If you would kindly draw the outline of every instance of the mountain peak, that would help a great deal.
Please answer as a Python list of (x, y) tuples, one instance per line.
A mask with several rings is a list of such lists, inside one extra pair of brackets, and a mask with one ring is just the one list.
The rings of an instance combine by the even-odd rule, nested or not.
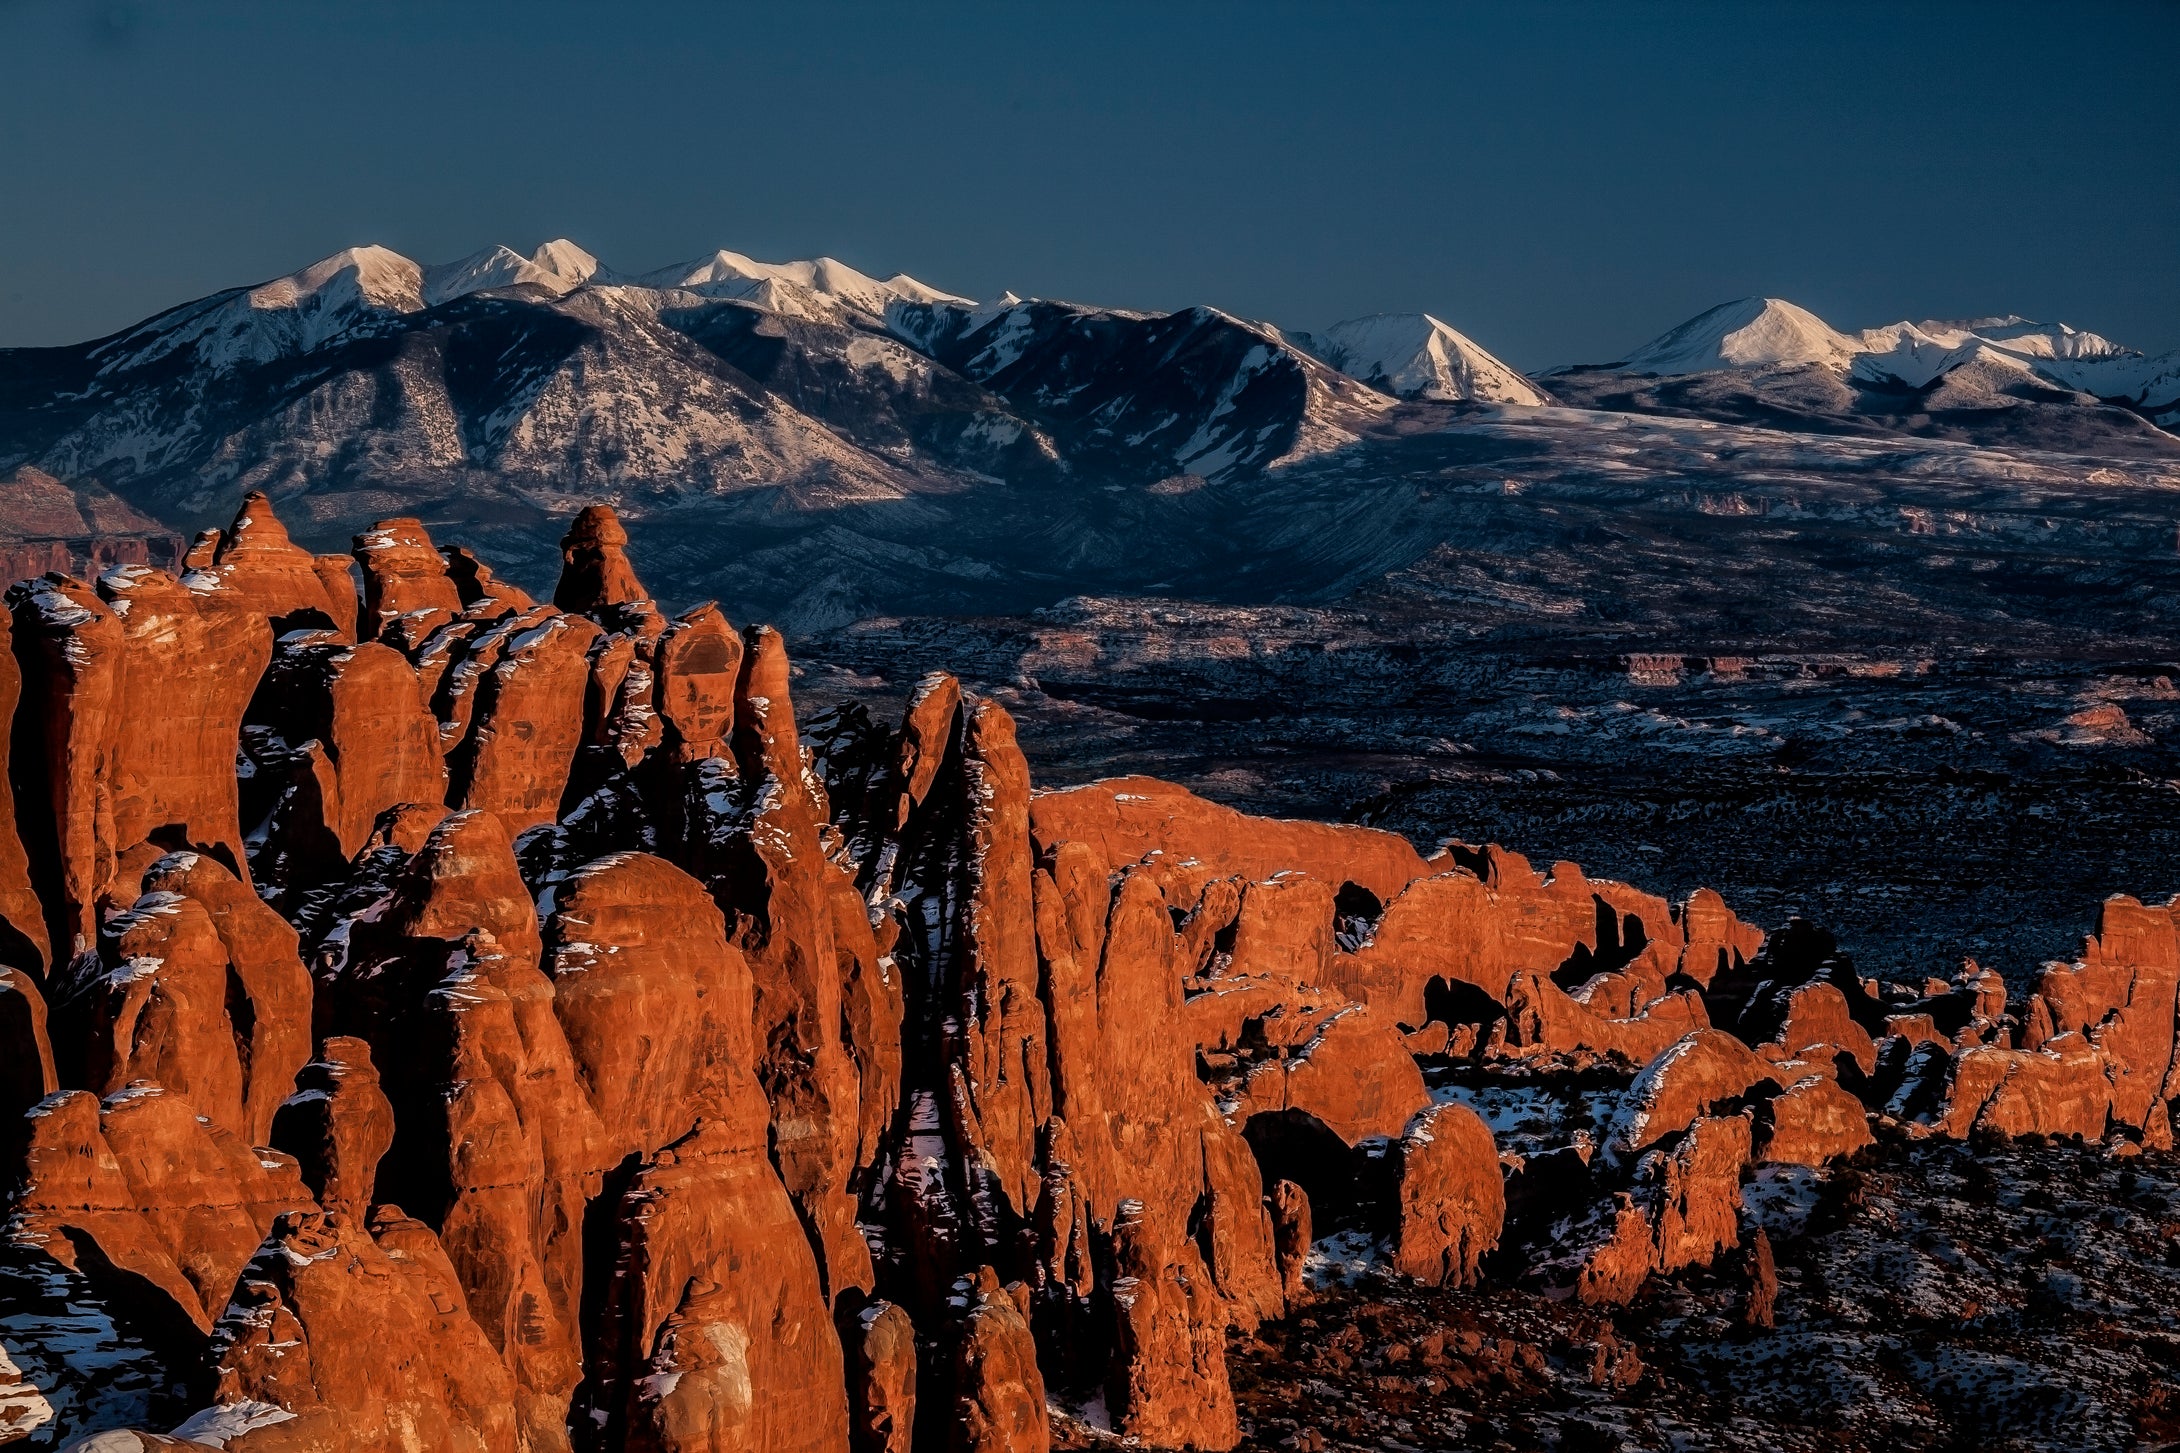
[(1327, 364), (1364, 383), (1399, 398), (1483, 402), (1535, 406), (1550, 403), (1549, 397), (1518, 373), (1446, 323), (1427, 313), (1378, 314), (1334, 324), (1315, 337), (1303, 336), (1307, 348)]
[(361, 302), (365, 305), (405, 312), (421, 305), (422, 270), (417, 263), (381, 245), (369, 244), (343, 249), (296, 272), (260, 285), (248, 291), (249, 306), (258, 310), (291, 309), (317, 303)]
[(1635, 351), (1620, 366), (1624, 371), (1662, 375), (1811, 364), (1845, 367), (1863, 347), (1855, 340), (1835, 330), (1815, 314), (1787, 300), (1770, 297), (1749, 297), (1714, 306)]
[(689, 291), (707, 296), (738, 299), (775, 297), (781, 285), (874, 317), (883, 317), (889, 304), (897, 301), (968, 303), (966, 299), (934, 289), (901, 272), (883, 282), (831, 257), (775, 263), (760, 262), (744, 254), (722, 249), (702, 258), (643, 275), (633, 280), (642, 286)]
[(597, 258), (570, 241), (558, 239), (543, 244), (527, 259), (504, 245), (491, 246), (456, 262), (425, 269), (422, 293), (425, 304), (434, 306), (474, 292), (524, 285), (540, 288), (554, 296), (561, 296), (584, 284), (598, 269)]

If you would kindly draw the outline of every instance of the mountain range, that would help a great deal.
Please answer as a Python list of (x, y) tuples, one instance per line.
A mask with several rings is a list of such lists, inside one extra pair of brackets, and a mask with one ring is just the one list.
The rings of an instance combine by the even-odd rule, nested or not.
[[(429, 267), (378, 246), (351, 248), (287, 276), (187, 303), (106, 338), (71, 347), (0, 350), (0, 473), (101, 493), (181, 535), (224, 518), (241, 491), (267, 491), (312, 545), (335, 547), (379, 517), (404, 512), (472, 530), (533, 577), (554, 559), (559, 517), (589, 499), (608, 498), (663, 548), (668, 587), (814, 622), (872, 610), (1014, 608), (1091, 586), (1218, 595), (1241, 562), (1276, 552), (1294, 481), (1327, 470), (1369, 473), (1426, 445), (1466, 456), (1497, 429), (1546, 425), (1554, 455), (1608, 448), (1625, 414), (1684, 417), (1825, 435), (1901, 436), (2158, 463), (2180, 461), (2180, 357), (2148, 358), (2089, 333), (2010, 318), (1899, 324), (1848, 335), (1781, 299), (1752, 299), (1717, 307), (1616, 362), (1524, 375), (1426, 313), (1369, 317), (1302, 334), (1204, 306), (1163, 315), (1012, 296), (974, 303), (901, 275), (879, 280), (831, 259), (768, 265), (729, 251), (636, 276), (617, 273), (571, 242), (551, 241), (527, 257), (501, 246)], [(1291, 578), (1273, 595), (1318, 597), (1390, 562), (1371, 551)], [(819, 535), (828, 564), (813, 575), (798, 543)], [(14, 520), (18, 547), (37, 533)]]

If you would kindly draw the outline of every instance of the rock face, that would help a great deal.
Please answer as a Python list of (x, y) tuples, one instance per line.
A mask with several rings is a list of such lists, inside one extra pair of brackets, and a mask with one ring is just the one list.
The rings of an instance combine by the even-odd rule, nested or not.
[(71, 1269), (88, 1258), (157, 1290), (146, 1315), (185, 1320), (208, 1332), (277, 1214), (312, 1204), (292, 1161), (276, 1154), (253, 1153), (234, 1134), (207, 1122), (181, 1094), (140, 1081), (103, 1100), (83, 1090), (63, 1090), (35, 1106), (10, 1235), (19, 1244), (38, 1248)]
[[(1770, 1321), (1779, 1286), (1748, 1178), (1826, 1174), (1885, 1137), (2082, 1136), (2126, 1155), (2170, 1148), (2180, 970), (2174, 906), (2110, 899), (2083, 951), (2018, 1001), (1977, 965), (1920, 986), (1872, 984), (1811, 924), (1761, 934), (1708, 891), (1682, 901), (1459, 842), (1432, 858), (1376, 829), (1252, 818), (1144, 777), (1039, 794), (1008, 711), (940, 673), (920, 682), (896, 728), (849, 704), (797, 720), (786, 639), (703, 606), (669, 619), (644, 591), (610, 509), (575, 519), (549, 606), (401, 518), (358, 536), (354, 562), (310, 557), (255, 495), (172, 576), (138, 565), (11, 588), (0, 702), (11, 718), (0, 810), (0, 1010), (11, 1254), (155, 1339), (170, 1369), (162, 1397), (207, 1405), (174, 1433), (119, 1433), (145, 1446), (305, 1449), (1042, 1453), (1059, 1408), (1102, 1406), (1115, 1434), (1152, 1446), (1224, 1451), (1242, 1437), (1227, 1346), (1311, 1303), (1315, 1269), (1352, 1234), (1387, 1251), (1385, 1275), (1436, 1288), (1530, 1280), (1596, 1308), (1627, 1302), (1649, 1281), (1738, 1257), (1749, 1325)], [(1529, 1112), (1570, 1085), (1581, 1128)]]
[[(228, 1408), (278, 1410), (289, 1415), (225, 1446), (317, 1448), (347, 1453), (392, 1446), (471, 1453), (521, 1446), (510, 1376), (467, 1310), (459, 1276), (429, 1228), (386, 1207), (366, 1226), (338, 1212), (297, 1211), (280, 1217), (213, 1332), (219, 1404)], [(360, 1347), (379, 1348), (377, 1355), (357, 1357)]]

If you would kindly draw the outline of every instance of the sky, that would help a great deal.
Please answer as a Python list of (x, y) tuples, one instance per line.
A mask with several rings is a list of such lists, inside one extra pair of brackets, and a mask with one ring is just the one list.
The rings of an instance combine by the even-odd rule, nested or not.
[(1430, 311), (1522, 369), (1612, 359), (1714, 303), (1759, 292), (1795, 300), (1840, 327), (2007, 312), (2076, 324), (2155, 353), (2180, 345), (2180, 4), (1440, 4), (868, 5), (788, 4), (357, 4), (0, 0), (0, 347), (79, 342), (205, 293), (286, 273), (345, 246), (375, 241), (425, 263), (567, 235), (627, 273), (729, 248), (766, 260), (823, 255), (980, 299), (1013, 292), (1153, 311), (1205, 304), (1302, 330), (1373, 312)]

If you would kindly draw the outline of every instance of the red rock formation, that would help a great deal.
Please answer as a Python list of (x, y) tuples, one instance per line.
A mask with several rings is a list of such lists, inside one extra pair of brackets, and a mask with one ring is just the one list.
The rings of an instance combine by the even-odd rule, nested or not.
[(1967, 1048), (1954, 1061), (1944, 1107), (1936, 1123), (1947, 1134), (1961, 1138), (1978, 1129), (2009, 1137), (2033, 1134), (2102, 1137), (2110, 1117), (2113, 1085), (2107, 1077), (2105, 1056), (2079, 1032), (2066, 1032), (2047, 1041), (2037, 1050), (2009, 1050), (1992, 1047)]
[(952, 1365), (955, 1392), (947, 1445), (955, 1453), (1046, 1453), (1052, 1443), (1044, 1382), (1037, 1363), (1036, 1349), (1022, 1305), (985, 1265), (963, 1286), (957, 1299), (963, 1308)]
[(1303, 1188), (1291, 1180), (1281, 1180), (1271, 1189), (1270, 1202), (1281, 1287), (1289, 1305), (1298, 1305), (1305, 1295), (1307, 1260), (1314, 1240), (1312, 1212)]
[(1042, 849), (1064, 840), (1086, 843), (1108, 862), (1127, 865), (1154, 851), (1178, 861), (1200, 861), (1215, 875), (1238, 875), (1255, 881), (1293, 870), (1334, 885), (1353, 881), (1387, 902), (1430, 869), (1407, 841), (1395, 834), (1362, 827), (1249, 817), (1155, 778), (1127, 777), (1041, 794), (1031, 806), (1032, 833)]
[(253, 492), (245, 496), (242, 507), (217, 545), (211, 568), (224, 586), (248, 602), (250, 609), (276, 622), (279, 630), (325, 627), (351, 637), (356, 615), (352, 585), (343, 593), (314, 556), (294, 543), (264, 494)]
[(1336, 886), (1301, 874), (1283, 873), (1270, 879), (1246, 884), (1240, 891), (1238, 907), (1232, 919), (1234, 932), (1231, 964), (1227, 972), (1234, 976), (1259, 975), (1311, 985), (1327, 984), (1334, 953), (1333, 928)]
[(479, 619), (495, 619), (532, 610), (537, 603), (528, 593), (509, 582), (500, 580), (486, 563), (465, 547), (442, 547), (440, 552), (466, 616)]
[(2175, 935), (2174, 916), (2180, 902), (2152, 908), (2119, 894), (2100, 906), (2096, 930), (2085, 942), (2082, 956), (2070, 965), (2049, 965), (2038, 987), (2055, 1033), (2077, 1032), (2090, 1036), (2106, 1061), (2111, 1082), (2111, 1116), (2120, 1123), (2140, 1128), (2175, 1068), (2175, 998), (2180, 995), (2180, 938)]
[(317, 1058), (306, 1065), (297, 1079), (296, 1093), (280, 1106), (271, 1130), (271, 1144), (297, 1159), (302, 1177), (320, 1206), (358, 1226), (364, 1222), (374, 1202), (378, 1164), (392, 1144), (395, 1127), (393, 1107), (383, 1091), (366, 1042), (351, 1036), (333, 1036), (324, 1042)]
[(1308, 1039), (1294, 1045), (1284, 1056), (1262, 1060), (1249, 1071), (1241, 1087), (1241, 1116), (1290, 1110), (1307, 1113), (1352, 1145), (1372, 1136), (1398, 1137), (1429, 1099), (1422, 1077), (1399, 1034), (1363, 1004), (1346, 1004), (1312, 1025)]
[(463, 602), (441, 556), (420, 521), (405, 517), (379, 521), (354, 540), (354, 555), (364, 578), (357, 632), (359, 638), (388, 640), (411, 648), (433, 629), (463, 612)]
[(563, 569), (552, 603), (565, 612), (598, 614), (618, 606), (650, 599), (626, 557), (627, 534), (611, 506), (591, 505), (579, 512), (562, 542)]
[(172, 892), (146, 895), (126, 914), (110, 923), (116, 967), (85, 986), (69, 1018), (86, 1020), (88, 1035), (80, 1055), (84, 1082), (98, 1094), (112, 1094), (137, 1081), (159, 1084), (189, 1098), (212, 1123), (234, 1135), (248, 1137), (243, 1064), (227, 1009), (228, 956), (202, 904)]
[(728, 1099), (753, 1100), (752, 992), (748, 965), (728, 939), (723, 919), (702, 884), (672, 864), (648, 854), (625, 853), (594, 861), (554, 887), (548, 933), (554, 1012), (604, 1139), (603, 1156), (614, 1163), (631, 1153), (650, 1154), (679, 1137), (698, 1116), (720, 1116)]
[(850, 1409), (850, 1448), (853, 1453), (911, 1453), (916, 1406), (917, 1358), (913, 1326), (903, 1308), (881, 1300), (862, 1310), (845, 1340)]
[(0, 1136), (0, 1155), (12, 1155), (21, 1148), (16, 1139), (19, 1116), (60, 1087), (47, 1026), (47, 1007), (36, 984), (27, 971), (0, 964), (0, 1122), (10, 1127), (9, 1135)]
[(1654, 1152), (1638, 1173), (1652, 1199), (1656, 1271), (1669, 1273), (1691, 1265), (1707, 1265), (1718, 1252), (1738, 1245), (1742, 1207), (1739, 1182), (1751, 1155), (1750, 1123), (1746, 1116), (1736, 1115), (1698, 1119), (1671, 1152)]
[(1574, 1282), (1577, 1298), (1586, 1305), (1622, 1305), (1631, 1300), (1649, 1277), (1655, 1255), (1653, 1219), (1627, 1191), (1615, 1192), (1602, 1217), (1601, 1236), (1583, 1252)]
[[(1498, 1147), (1476, 1113), (1431, 1099), (1415, 1056), (1452, 1056), (1486, 1085), (1596, 1084), (1642, 1064), (1595, 1154), (1586, 1138), (1508, 1161), (1517, 1235), (1566, 1234), (1536, 1270), (1602, 1305), (1743, 1243), (1742, 1177), (1754, 1161), (1821, 1166), (1871, 1143), (1865, 1095), (1913, 1133), (2101, 1136), (2170, 1145), (2180, 958), (2173, 908), (2112, 899), (2085, 951), (2009, 1015), (2002, 982), (1972, 965), (1923, 993), (1863, 984), (1806, 925), (1767, 942), (1706, 890), (1678, 907), (1631, 887), (1469, 846), (1426, 860), (1392, 833), (1252, 818), (1143, 777), (1036, 795), (1008, 713), (938, 673), (919, 683), (897, 736), (851, 706), (798, 726), (785, 641), (703, 606), (669, 622), (645, 596), (610, 510), (571, 525), (555, 606), (538, 606), (474, 556), (394, 520), (358, 538), (362, 607), (344, 559), (307, 556), (256, 496), (178, 580), (135, 568), (11, 592), (14, 800), (0, 799), (0, 1034), (23, 1182), (10, 1233), (93, 1280), (218, 1369), (217, 1404), (172, 1438), (268, 1453), (403, 1447), (455, 1450), (1040, 1450), (1051, 1441), (1045, 1391), (1103, 1396), (1119, 1434), (1156, 1446), (1226, 1449), (1239, 1439), (1225, 1343), (1302, 1302), (1313, 1227), (1308, 1195), (1262, 1170), (1287, 1156), (1342, 1224), (1391, 1238), (1394, 1269), (1435, 1286), (1474, 1283), (1510, 1212)], [(1749, 1316), (1762, 1321), (1768, 1243), (1750, 1238)]]
[(474, 710), (465, 736), (449, 756), (449, 804), (459, 809), (479, 808), (495, 812), (513, 832), (555, 820), (581, 738), (589, 651), (603, 634), (593, 621), (541, 609), (508, 618), (511, 633), (497, 662), (476, 680)]
[(986, 700), (969, 709), (964, 730), (964, 780), (967, 796), (969, 881), (962, 933), (961, 1016), (969, 1113), (1001, 1187), (1017, 1213), (1025, 1216), (1034, 1204), (1041, 1181), (1034, 1163), (1037, 1133), (1053, 1112), (1044, 1006), (1041, 1000), (1031, 885), (1029, 769), (1016, 743), (1012, 717)]
[[(247, 1148), (231, 1133), (202, 1119), (193, 1105), (178, 1093), (140, 1082), (104, 1099), (79, 1090), (61, 1091), (32, 1110), (25, 1170), (10, 1228), (11, 1238), (75, 1269), (95, 1247), (98, 1264), (125, 1274), (116, 1292), (131, 1299), (136, 1312), (153, 1320), (180, 1317), (207, 1332), (277, 1214), (312, 1204), (290, 1158)], [(140, 1277), (148, 1293), (128, 1279)]]
[[(1222, 1316), (1247, 1328), (1284, 1308), (1272, 1222), (1264, 1208), (1261, 1175), (1240, 1137), (1220, 1114), (1192, 1070), (1192, 1046), (1171, 1033), (1182, 1002), (1181, 943), (1156, 874), (1134, 867), (1110, 890), (1102, 866), (1088, 846), (1070, 843), (1052, 847), (1034, 879), (1039, 943), (1045, 966), (1054, 1065), (1054, 1098), (1071, 1131), (1071, 1168), (1093, 1224), (1111, 1231), (1125, 1201), (1136, 1203), (1141, 1245), (1172, 1248), (1187, 1240), (1187, 1221), (1199, 1208), (1209, 1252), (1208, 1283), (1226, 1302)], [(1136, 1387), (1145, 1420), (1192, 1424), (1198, 1415), (1183, 1406), (1157, 1411), (1164, 1384), (1153, 1378)], [(1334, 1083), (1335, 1046), (1317, 1080)]]
[(289, 1093), (296, 1074), (310, 1055), (313, 985), (300, 959), (298, 933), (214, 857), (183, 851), (159, 858), (142, 879), (146, 895), (176, 894), (201, 906), (217, 939), (225, 973), (225, 1028), (236, 1048), (242, 1073), (242, 1119), (235, 1128), (254, 1145), (266, 1142), (276, 1110)]
[[(467, 1312), (459, 1279), (429, 1228), (386, 1207), (366, 1227), (345, 1214), (302, 1211), (284, 1214), (246, 1271), (214, 1334), (219, 1404), (252, 1430), (219, 1446), (273, 1453), (304, 1449), (343, 1453), (399, 1447), (425, 1453), (484, 1453), (521, 1447), (508, 1374)], [(183, 1431), (211, 1420), (200, 1414)]]
[(1811, 1076), (1793, 1084), (1767, 1103), (1759, 1121), (1759, 1134), (1752, 1151), (1755, 1161), (1819, 1167), (1853, 1153), (1874, 1142), (1864, 1105), (1835, 1081), (1821, 1076)]
[(1123, 1202), (1114, 1225), (1116, 1277), (1112, 1290), (1116, 1321), (1115, 1357), (1106, 1393), (1115, 1431), (1155, 1447), (1212, 1450), (1221, 1453), (1239, 1441), (1239, 1428), (1225, 1360), (1226, 1310), (1193, 1243), (1168, 1238), (1161, 1217), (1148, 1215), (1140, 1202)]
[[(733, 748), (747, 816), (709, 824), (702, 868), (717, 898), (735, 917), (735, 934), (753, 972), (759, 1047), (756, 1072), (772, 1104), (775, 1156), (788, 1189), (817, 1243), (828, 1295), (873, 1285), (874, 1272), (867, 1243), (856, 1228), (854, 1198), (849, 1190), (861, 1137), (861, 1096), (854, 1065), (842, 1040), (842, 984), (832, 902), (840, 871), (825, 857), (817, 829), (828, 809), (814, 775), (806, 771), (793, 717), (787, 656), (777, 631), (761, 626), (746, 641), (737, 688)], [(713, 792), (723, 811), (730, 794)]]
[(1767, 1057), (1780, 1061), (1793, 1060), (1828, 1061), (1842, 1052), (1852, 1057), (1865, 1075), (1875, 1070), (1876, 1046), (1869, 1034), (1853, 1019), (1843, 991), (1830, 983), (1815, 983), (1792, 990), (1787, 998), (1787, 1016), (1775, 1039), (1758, 1050)]
[(1393, 1241), (1393, 1264), (1400, 1273), (1429, 1285), (1467, 1286), (1478, 1277), (1480, 1259), (1497, 1245), (1505, 1214), (1505, 1195), (1495, 1143), (1483, 1121), (1464, 1105), (1438, 1104), (1415, 1115), (1398, 1144), (1398, 1218)]
[(447, 780), (437, 724), (421, 698), (416, 671), (400, 652), (374, 641), (348, 647), (328, 643), (284, 643), (268, 677), (267, 721), (306, 758), (294, 771), (294, 785), (275, 813), (276, 851), (294, 860), (293, 873), (308, 882), (335, 874), (362, 849), (382, 813), (407, 803), (435, 809), (447, 799)]
[(1714, 889), (1700, 888), (1680, 907), (1679, 914), (1683, 944), (1678, 971), (1707, 988), (1716, 974), (1753, 959), (1762, 947), (1764, 936), (1761, 930), (1741, 922)]
[[(0, 731), (0, 962), (35, 975), (42, 973), (53, 958), (43, 909), (32, 886), (29, 860), (20, 834), (8, 758), (11, 732)], [(0, 613), (0, 723), (14, 723), (23, 683), (14, 653), (12, 628), (8, 614)]]
[(689, 762), (728, 755), (735, 719), (735, 696), (743, 655), (742, 640), (715, 606), (705, 605), (680, 617), (660, 639), (654, 668), (656, 713), (670, 734), (667, 745), (679, 761)]
[(1702, 1029), (1683, 1037), (1648, 1063), (1627, 1089), (1604, 1145), (1608, 1153), (1630, 1159), (1654, 1144), (1685, 1131), (1718, 1107), (1737, 1102), (1759, 1084), (1780, 1082), (1781, 1071), (1725, 1031)]
[(1546, 975), (1524, 972), (1515, 974), (1505, 989), (1506, 1018), (1493, 1026), (1492, 1052), (1512, 1057), (1585, 1052), (1611, 1054), (1633, 1063), (1643, 1063), (1692, 1030), (1708, 1025), (1702, 1000), (1692, 992), (1669, 993), (1647, 1002), (1628, 1018), (1612, 1018), (1571, 997)]
[(341, 554), (313, 556), (313, 565), (333, 614), (333, 627), (337, 634), (348, 640), (357, 640), (361, 605), (355, 563), (353, 556)]
[(623, 1242), (594, 1365), (602, 1382), (622, 1395), (603, 1409), (625, 1431), (626, 1447), (686, 1453), (746, 1448), (818, 1452), (847, 1446), (849, 1426), (843, 1358), (812, 1256), (789, 1198), (765, 1156), (765, 1113), (755, 1096), (742, 1096), (648, 1161), (622, 1198)]
[(237, 593), (212, 580), (186, 586), (161, 572), (130, 566), (105, 575), (96, 591), (64, 577), (25, 582), (10, 592), (18, 655), (30, 672), (16, 733), (16, 751), (29, 750), (47, 789), (37, 815), (35, 855), (51, 864), (42, 891), (53, 941), (81, 954), (94, 942), (93, 907), (113, 875), (115, 856), (146, 840), (216, 851), (239, 871), (244, 859), (235, 763), (243, 714), (272, 645), (266, 621)]
[(897, 792), (893, 825), (897, 828), (905, 825), (913, 809), (924, 801), (957, 736), (962, 695), (957, 679), (941, 671), (921, 678), (906, 713), (898, 745), (894, 776)]
[[(1335, 957), (1330, 973), (1344, 991), (1392, 1013), (1404, 1026), (1421, 1027), (1430, 1014), (1425, 995), (1434, 980), (1472, 985), (1490, 1000), (1534, 1018), (1525, 1035), (1518, 1021), (1509, 1042), (1534, 1049), (1612, 1051), (1640, 1061), (1702, 1019), (1693, 999), (1651, 1010), (1666, 994), (1668, 975), (1696, 966), (1691, 976), (1705, 983), (1720, 963), (1753, 954), (1763, 935), (1735, 919), (1715, 893), (1700, 892), (1680, 909), (1618, 882), (1588, 879), (1574, 864), (1560, 863), (1541, 878), (1522, 857), (1496, 847), (1456, 850), (1456, 866), (1410, 884), (1390, 903), (1368, 942)], [(1586, 974), (1601, 971), (1570, 995), (1551, 978), (1566, 970)], [(1597, 1023), (1655, 1018), (1659, 1022), (1646, 1028), (1601, 1029)]]

